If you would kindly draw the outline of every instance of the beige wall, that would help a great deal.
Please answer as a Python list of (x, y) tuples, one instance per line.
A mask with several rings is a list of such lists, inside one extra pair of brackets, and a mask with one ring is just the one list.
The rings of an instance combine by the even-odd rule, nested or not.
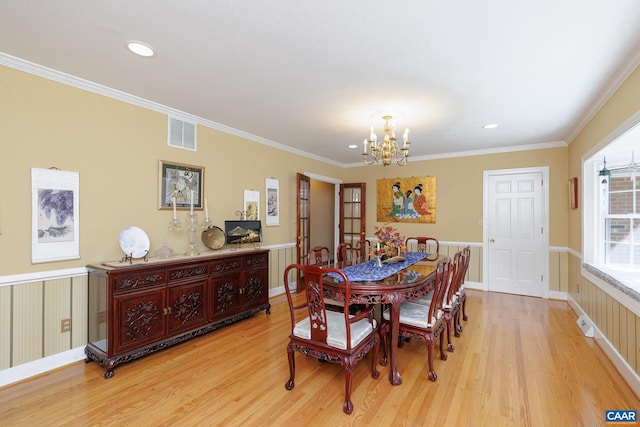
[(310, 198), (311, 210), (311, 224), (310, 231), (311, 235), (310, 246), (325, 246), (329, 248), (332, 256), (335, 256), (334, 249), (336, 245), (334, 244), (335, 204), (335, 184), (314, 180), (312, 179), (310, 183), (311, 199)]
[[(274, 177), (280, 180), (281, 227), (264, 227), (265, 244), (295, 242), (295, 173), (304, 170), (326, 176), (340, 176), (344, 169), (285, 152), (203, 126), (198, 126), (198, 151), (194, 152), (168, 147), (166, 143), (167, 115), (82, 90), (6, 67), (0, 66), (0, 163), (4, 190), (0, 202), (0, 276), (47, 270), (70, 268), (107, 260), (119, 259), (122, 255), (118, 242), (119, 233), (126, 226), (135, 225), (144, 229), (151, 239), (151, 252), (161, 247), (165, 237), (176, 252), (187, 249), (187, 236), (168, 232), (168, 223), (172, 212), (157, 210), (158, 174), (158, 160), (165, 160), (191, 164), (205, 167), (205, 195), (208, 199), (210, 215), (215, 225), (223, 226), (225, 219), (237, 219), (235, 211), (242, 210), (244, 189), (260, 190), (262, 221), (265, 214), (265, 178)], [(31, 265), (31, 195), (30, 170), (34, 167), (77, 171), (80, 175), (80, 260)]]
[[(591, 319), (602, 335), (599, 339), (605, 349), (611, 346), (610, 355), (615, 350), (636, 374), (635, 379), (627, 379), (638, 385), (640, 369), (640, 318), (638, 314), (638, 302), (628, 298), (622, 299), (615, 296), (620, 292), (610, 285), (600, 280), (593, 282), (582, 274), (582, 259), (580, 255), (582, 248), (582, 237), (581, 232), (583, 203), (579, 203), (579, 209), (572, 210), (569, 215), (569, 246), (577, 254), (570, 257), (569, 287), (568, 292), (570, 299)], [(579, 182), (583, 182), (582, 171), (582, 156), (597, 145), (640, 109), (640, 68), (635, 70), (569, 146), (568, 170), (569, 176), (579, 176)], [(581, 191), (579, 197), (583, 200)]]
[[(460, 157), (427, 161), (412, 161), (403, 167), (392, 165), (385, 168), (378, 166), (365, 166), (347, 170), (345, 182), (367, 182), (367, 235), (372, 236), (373, 226), (377, 224), (375, 208), (376, 198), (376, 180), (384, 178), (390, 179), (398, 177), (437, 176), (437, 216), (435, 224), (414, 224), (404, 223), (397, 226), (400, 232), (406, 235), (429, 235), (445, 241), (482, 242), (482, 229), (478, 221), (483, 217), (483, 172), (489, 170), (549, 166), (550, 225), (549, 240), (551, 246), (567, 246), (568, 191), (566, 166), (567, 162), (567, 147), (477, 156)], [(429, 144), (429, 140), (415, 143)]]
[[(570, 177), (577, 176), (582, 182), (582, 156), (603, 140), (619, 126), (633, 115), (640, 110), (640, 68), (637, 68), (602, 108), (598, 113), (569, 146), (569, 153), (568, 172)], [(569, 246), (576, 251), (582, 251), (581, 226), (582, 203), (579, 208), (570, 212)], [(582, 193), (580, 193), (579, 199), (582, 200)]]
[[(166, 146), (167, 115), (5, 67), (0, 67), (3, 95), (0, 101), (0, 115), (2, 134), (2, 171), (5, 188), (0, 207), (0, 243), (1, 275), (83, 266), (89, 263), (121, 258), (117, 237), (124, 226), (135, 225), (143, 228), (151, 238), (151, 252), (162, 246), (164, 238), (175, 251), (186, 250), (187, 238), (167, 230), (171, 212), (157, 210), (158, 160), (165, 160), (197, 165), (205, 167), (205, 193), (213, 223), (222, 226), (225, 219), (236, 219), (235, 212), (242, 209), (244, 188), (261, 191), (261, 218), (265, 212), (264, 179), (270, 176), (280, 180), (281, 227), (264, 227), (264, 245), (295, 242), (295, 175), (299, 170), (353, 182), (367, 182), (367, 235), (371, 236), (375, 223), (375, 198), (376, 180), (380, 178), (433, 175), (437, 177), (437, 199), (438, 215), (436, 224), (400, 224), (399, 229), (407, 234), (428, 234), (447, 241), (480, 242), (483, 234), (478, 222), (482, 215), (482, 174), (484, 170), (545, 166), (550, 167), (550, 245), (567, 246), (567, 148), (560, 148), (426, 161), (411, 161), (407, 166), (340, 168), (279, 150), (203, 126), (198, 126), (198, 152), (192, 152)], [(32, 167), (42, 168), (55, 167), (80, 173), (80, 260), (32, 265), (30, 241), (31, 229), (31, 202), (30, 171)]]

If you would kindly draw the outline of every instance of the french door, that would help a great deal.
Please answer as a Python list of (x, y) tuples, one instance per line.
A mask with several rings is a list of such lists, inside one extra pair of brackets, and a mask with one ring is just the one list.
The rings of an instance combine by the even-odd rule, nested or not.
[(358, 246), (358, 242), (365, 239), (366, 225), (365, 221), (366, 215), (366, 183), (351, 183), (349, 184), (340, 184), (340, 198), (339, 202), (340, 208), (340, 234), (339, 236), (340, 242), (346, 242), (351, 243), (354, 247)]
[[(305, 265), (305, 257), (310, 249), (310, 229), (311, 213), (310, 198), (311, 194), (310, 189), (310, 177), (297, 172), (296, 188), (297, 199), (296, 216), (297, 220), (296, 231), (297, 240), (296, 251), (296, 255), (297, 263)], [(296, 293), (303, 290), (303, 282), (300, 271), (298, 269), (298, 276), (296, 281), (297, 285)]]
[(543, 170), (522, 170), (496, 171), (485, 171), (485, 253), (487, 253), (485, 282), (489, 291), (493, 291), (540, 297), (547, 295), (548, 245), (547, 192), (543, 191), (544, 181)]

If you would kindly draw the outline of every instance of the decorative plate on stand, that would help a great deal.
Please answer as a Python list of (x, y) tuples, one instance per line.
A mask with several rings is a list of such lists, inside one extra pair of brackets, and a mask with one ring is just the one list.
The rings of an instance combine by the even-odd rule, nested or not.
[(148, 254), (150, 246), (150, 241), (148, 236), (141, 228), (134, 226), (129, 226), (122, 230), (119, 236), (119, 243), (122, 250), (128, 258), (143, 258)]
[(202, 241), (204, 245), (210, 249), (215, 250), (222, 248), (224, 246), (226, 239), (224, 231), (220, 228), (214, 225), (210, 226), (202, 232)]

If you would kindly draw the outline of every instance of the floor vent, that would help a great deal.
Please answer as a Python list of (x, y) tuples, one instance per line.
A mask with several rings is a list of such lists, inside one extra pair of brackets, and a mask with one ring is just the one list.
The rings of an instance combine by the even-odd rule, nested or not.
[(586, 315), (583, 315), (578, 318), (577, 323), (580, 328), (585, 336), (588, 337), (593, 337), (594, 335), (594, 328), (590, 321), (588, 319)]

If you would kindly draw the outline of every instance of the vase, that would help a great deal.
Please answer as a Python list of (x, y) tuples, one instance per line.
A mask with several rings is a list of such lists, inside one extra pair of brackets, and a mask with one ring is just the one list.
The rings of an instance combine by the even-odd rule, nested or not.
[(383, 267), (382, 262), (382, 256), (380, 255), (375, 255), (375, 266), (380, 268)]

